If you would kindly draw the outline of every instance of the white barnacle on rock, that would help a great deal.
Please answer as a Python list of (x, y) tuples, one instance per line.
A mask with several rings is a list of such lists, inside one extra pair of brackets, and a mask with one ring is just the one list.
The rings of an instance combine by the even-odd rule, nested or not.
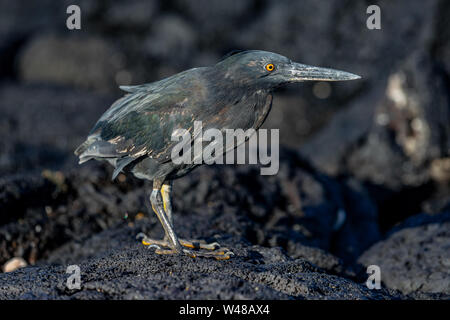
[(389, 78), (386, 93), (387, 98), (393, 103), (394, 110), (391, 111), (391, 115), (386, 114), (386, 118), (381, 112), (376, 119), (377, 123), (381, 125), (385, 125), (390, 121), (389, 116), (395, 116), (395, 112), (399, 117), (401, 125), (397, 124), (396, 137), (396, 141), (402, 148), (405, 154), (409, 156), (415, 163), (419, 163), (427, 156), (430, 134), (430, 130), (424, 117), (424, 108), (420, 103), (420, 98), (417, 94), (408, 84), (406, 75), (403, 71), (392, 74)]
[(388, 98), (393, 101), (396, 107), (400, 109), (405, 107), (408, 101), (406, 93), (404, 89), (404, 85), (406, 80), (404, 73), (395, 73), (390, 76), (388, 80), (388, 84), (386, 92)]
[(27, 266), (27, 263), (23, 258), (19, 257), (14, 257), (7, 261), (3, 266), (3, 270), (6, 274), (6, 272), (11, 272), (20, 268)]

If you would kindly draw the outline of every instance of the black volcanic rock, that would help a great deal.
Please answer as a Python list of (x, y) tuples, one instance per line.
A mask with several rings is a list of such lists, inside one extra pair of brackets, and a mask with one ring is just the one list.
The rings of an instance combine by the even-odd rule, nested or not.
[[(292, 152), (282, 151), (280, 174), (273, 176), (260, 176), (258, 166), (205, 166), (198, 169), (193, 174), (174, 182), (175, 229), (182, 238), (203, 238), (209, 241), (217, 241), (235, 252), (236, 256), (227, 262), (171, 256), (159, 256), (141, 245), (134, 237), (142, 231), (155, 238), (163, 236), (161, 225), (149, 207), (148, 198), (150, 183), (121, 175), (117, 181), (110, 182), (111, 168), (94, 162), (77, 168), (60, 171), (44, 170), (41, 175), (30, 173), (0, 181), (4, 223), (0, 227), (0, 260), (2, 264), (14, 256), (22, 256), (33, 266), (0, 276), (0, 296), (6, 298), (190, 298), (242, 298), (257, 299), (297, 298), (384, 299), (401, 297), (396, 292), (372, 291), (361, 284), (352, 269), (347, 267), (357, 253), (378, 239), (378, 235), (370, 235), (369, 230), (376, 230), (375, 211), (364, 217), (366, 207), (357, 207), (351, 199), (343, 199), (351, 194), (356, 198), (360, 193), (355, 186), (342, 187), (338, 182), (317, 172)], [(64, 286), (64, 265), (80, 264), (86, 283), (81, 292), (67, 292)], [(355, 253), (336, 249), (354, 247)], [(349, 212), (348, 226), (345, 213), (343, 220), (339, 212)], [(27, 196), (27, 206), (20, 206), (20, 201)], [(343, 236), (342, 231), (353, 232), (352, 237)], [(329, 252), (335, 251), (348, 263)], [(167, 277), (170, 264), (175, 267)], [(358, 233), (357, 229), (366, 230), (367, 234)], [(360, 219), (355, 225), (354, 216)]]
[[(27, 267), (7, 274), (0, 274), (0, 299), (193, 299), (371, 299), (388, 299), (402, 297), (384, 290), (369, 290), (366, 286), (338, 276), (328, 274), (305, 259), (293, 259), (278, 250), (245, 244), (241, 239), (229, 239), (222, 242), (235, 250), (236, 256), (228, 261), (220, 261), (204, 259), (194, 259), (184, 256), (159, 256), (140, 244), (129, 239), (129, 227), (116, 230), (114, 229), (99, 234), (83, 245), (76, 247), (78, 251), (98, 249), (95, 257), (78, 264), (81, 270), (81, 289), (68, 289), (66, 283), (68, 276), (65, 265)], [(109, 242), (111, 239), (123, 239), (119, 242)], [(97, 245), (104, 248), (110, 246), (104, 253)]]
[(425, 214), (412, 217), (390, 232), (388, 237), (374, 245), (359, 258), (359, 262), (365, 265), (378, 265), (381, 270), (381, 280), (387, 288), (399, 290), (405, 294), (426, 293), (438, 293), (450, 298), (450, 211), (430, 216)]

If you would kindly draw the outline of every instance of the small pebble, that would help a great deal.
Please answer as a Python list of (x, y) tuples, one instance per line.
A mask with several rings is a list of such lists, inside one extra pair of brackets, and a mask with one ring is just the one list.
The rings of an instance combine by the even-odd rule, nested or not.
[(136, 220), (140, 220), (144, 218), (145, 215), (141, 212), (137, 213), (135, 218)]
[(19, 257), (14, 257), (6, 262), (3, 266), (3, 271), (6, 272), (11, 272), (20, 268), (27, 266), (27, 264), (25, 260), (23, 258)]

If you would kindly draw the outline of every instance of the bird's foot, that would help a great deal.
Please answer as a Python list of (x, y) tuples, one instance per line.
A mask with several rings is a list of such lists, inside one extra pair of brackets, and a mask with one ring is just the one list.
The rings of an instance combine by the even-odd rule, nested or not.
[[(218, 249), (206, 251), (202, 250), (182, 249), (183, 253), (193, 258), (199, 257), (210, 258), (214, 258), (217, 260), (228, 260), (235, 254), (228, 249), (226, 248), (218, 248)], [(157, 251), (154, 252), (158, 253)]]
[[(180, 244), (185, 247), (190, 249), (182, 249), (182, 252), (193, 258), (197, 257), (201, 257), (214, 258), (218, 260), (226, 260), (230, 258), (235, 254), (228, 249), (220, 246), (220, 244), (216, 242), (211, 243), (207, 243), (203, 240), (191, 240), (179, 239)], [(182, 253), (175, 249), (171, 248), (171, 244), (167, 239), (159, 240), (148, 238), (144, 233), (139, 233), (136, 238), (141, 240), (142, 244), (156, 249), (154, 253), (161, 254), (169, 254)]]

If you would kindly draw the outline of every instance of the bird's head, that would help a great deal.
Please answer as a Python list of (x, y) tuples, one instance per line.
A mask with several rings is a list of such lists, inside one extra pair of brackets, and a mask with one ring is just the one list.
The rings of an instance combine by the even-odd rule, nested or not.
[(251, 86), (260, 89), (271, 89), (287, 83), (306, 81), (338, 81), (359, 79), (360, 76), (347, 72), (331, 69), (306, 65), (295, 62), (279, 54), (264, 51), (250, 50), (230, 54), (217, 64), (216, 66), (223, 74), (225, 78), (241, 84), (245, 86)]

